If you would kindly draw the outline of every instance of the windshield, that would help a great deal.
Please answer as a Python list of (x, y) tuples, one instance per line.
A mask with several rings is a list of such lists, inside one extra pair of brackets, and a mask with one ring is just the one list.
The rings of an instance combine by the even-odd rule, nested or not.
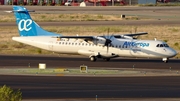
[(166, 44), (157, 44), (156, 47), (170, 47)]

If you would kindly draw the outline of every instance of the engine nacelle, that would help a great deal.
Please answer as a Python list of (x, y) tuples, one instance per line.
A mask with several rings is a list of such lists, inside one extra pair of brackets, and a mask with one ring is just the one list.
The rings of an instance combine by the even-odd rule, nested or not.
[(94, 44), (99, 45), (104, 45), (106, 41), (106, 39), (102, 37), (96, 37), (95, 41), (94, 39), (93, 42)]
[(129, 39), (133, 39), (133, 37), (129, 36), (121, 35), (122, 38)]

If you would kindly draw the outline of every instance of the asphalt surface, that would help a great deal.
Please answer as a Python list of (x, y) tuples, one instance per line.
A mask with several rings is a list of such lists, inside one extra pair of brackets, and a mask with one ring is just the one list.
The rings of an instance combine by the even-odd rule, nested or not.
[[(0, 75), (0, 86), (5, 84), (15, 89), (20, 89), (23, 93), (23, 99), (79, 99), (90, 100), (95, 99), (96, 95), (104, 100), (117, 100), (123, 98), (129, 99), (134, 98), (134, 99), (139, 98), (180, 98), (180, 76), (156, 76), (150, 77), (146, 76), (138, 77), (109, 77), (83, 76), (65, 76), (61, 75), (57, 76), (35, 76), (37, 75), (32, 76), (4, 75)], [(174, 59), (170, 60), (169, 63), (164, 63), (160, 60), (152, 59), (128, 59), (120, 58), (114, 59), (108, 62), (101, 60), (96, 61), (98, 62), (90, 62), (88, 58), (79, 56), (78, 57), (74, 56), (59, 56), (61, 57), (53, 56), (24, 56), (0, 55), (0, 68), (10, 68), (14, 69), (19, 68), (28, 68), (28, 64), (30, 63), (32, 68), (37, 68), (39, 63), (46, 63), (48, 68), (62, 67), (67, 68), (76, 68), (78, 69), (80, 65), (84, 64), (89, 66), (89, 69), (96, 68), (102, 68), (107, 69), (111, 68), (113, 69), (128, 68), (132, 68), (133, 64), (135, 64), (135, 68), (146, 69), (166, 69), (168, 72), (170, 69), (170, 65), (173, 72), (179, 70), (179, 66), (180, 60)]]
[(6, 84), (6, 85), (10, 86), (15, 89), (19, 89), (20, 88), (23, 93), (23, 95), (22, 93), (24, 99), (62, 99), (87, 98), (91, 98), (91, 99), (96, 97), (96, 95), (100, 98), (114, 99), (121, 98), (179, 98), (180, 96), (180, 80), (179, 82), (180, 77), (147, 77), (78, 77), (74, 76), (70, 77), (64, 77), (58, 76), (54, 77), (50, 76), (7, 76), (1, 75), (0, 78), (0, 85)]
[(89, 68), (132, 68), (134, 64), (135, 69), (136, 68), (140, 68), (145, 69), (143, 68), (150, 69), (168, 69), (171, 67), (172, 69), (179, 70), (180, 68), (179, 69), (180, 60), (178, 59), (171, 59), (170, 58), (169, 63), (165, 63), (160, 59), (134, 59), (128, 58), (130, 59), (124, 58), (115, 58), (110, 60), (110, 62), (107, 62), (101, 59), (98, 59), (97, 62), (91, 62), (88, 57), (84, 57), (78, 56), (77, 57), (72, 55), (72, 56), (50, 56), (28, 56), (4, 55), (0, 55), (0, 66), (3, 67), (28, 67), (29, 65), (29, 63), (32, 68), (37, 68), (39, 63), (46, 63), (49, 69), (50, 68), (66, 67), (71, 68), (79, 68), (79, 66), (84, 64), (89, 66)]

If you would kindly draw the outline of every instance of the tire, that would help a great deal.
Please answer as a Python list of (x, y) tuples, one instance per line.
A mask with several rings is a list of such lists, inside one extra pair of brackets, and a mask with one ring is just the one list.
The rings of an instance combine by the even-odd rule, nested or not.
[(95, 62), (97, 60), (95, 56), (91, 56), (90, 59), (90, 61)]

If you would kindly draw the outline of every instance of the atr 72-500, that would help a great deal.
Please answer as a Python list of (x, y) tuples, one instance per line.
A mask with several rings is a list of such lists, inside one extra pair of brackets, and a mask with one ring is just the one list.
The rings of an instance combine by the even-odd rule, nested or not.
[(89, 57), (91, 61), (95, 61), (98, 59), (96, 58), (101, 58), (107, 61), (108, 61), (112, 58), (119, 57), (125, 57), (146, 58), (157, 58), (161, 59), (165, 62), (168, 62), (169, 58), (174, 57), (177, 53), (176, 51), (167, 45), (168, 44), (163, 41), (155, 40), (142, 40), (134, 39), (134, 36), (137, 36), (146, 34), (148, 33), (123, 34), (125, 35), (116, 35), (94, 36), (64, 36), (60, 34), (49, 32), (43, 29), (34, 21), (32, 19), (29, 13), (30, 11), (25, 8), (26, 7), (18, 6), (13, 6), (13, 11), (9, 11), (9, 12), (13, 12), (16, 18), (16, 24), (17, 24), (20, 36), (18, 37), (13, 37), (12, 39), (16, 41), (36, 47), (50, 51), (56, 52), (58, 53), (73, 54), (77, 54), (84, 55)]

